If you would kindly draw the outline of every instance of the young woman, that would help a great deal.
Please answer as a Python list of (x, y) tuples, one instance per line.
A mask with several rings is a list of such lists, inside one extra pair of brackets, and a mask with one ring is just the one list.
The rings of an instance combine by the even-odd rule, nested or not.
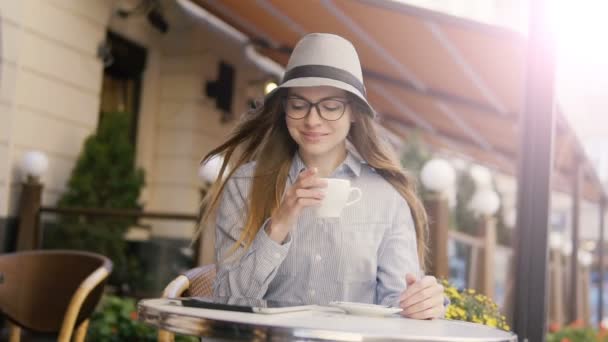
[[(232, 172), (215, 184), (203, 220), (215, 214), (217, 273), (214, 289), (216, 295), (248, 297), (308, 303), (326, 303), (330, 301), (345, 301), (383, 304), (402, 307), (404, 316), (421, 319), (440, 317), (444, 314), (443, 289), (432, 276), (423, 276), (427, 229), (426, 216), (411, 181), (400, 167), (399, 162), (379, 138), (373, 123), (374, 111), (367, 101), (359, 59), (352, 44), (339, 36), (328, 34), (308, 34), (297, 44), (291, 56), (281, 85), (265, 99), (263, 106), (247, 114), (228, 140), (205, 157), (203, 163), (218, 154), (224, 157), (223, 175), (230, 161)], [(324, 177), (347, 179), (362, 191), (362, 200), (344, 209), (339, 219), (316, 218), (311, 210), (323, 200)]]

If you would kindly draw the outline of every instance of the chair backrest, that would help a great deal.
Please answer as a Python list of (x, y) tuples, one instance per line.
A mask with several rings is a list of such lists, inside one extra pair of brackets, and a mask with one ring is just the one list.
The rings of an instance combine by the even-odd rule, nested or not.
[(75, 324), (77, 326), (91, 315), (102, 295), (106, 276), (111, 272), (112, 264), (109, 259), (101, 255), (77, 251), (49, 250), (37, 250), (0, 255), (0, 270), (3, 280), (0, 284), (0, 312), (7, 316), (12, 322), (28, 330), (44, 333), (56, 333), (60, 331), (68, 308), (76, 292), (82, 289), (84, 281), (90, 278), (93, 273), (104, 269), (108, 271), (102, 273), (103, 280), (95, 284), (93, 289), (85, 297), (79, 309)]
[(184, 294), (184, 296), (192, 296), (190, 297), (199, 296), (213, 296), (213, 283), (215, 279), (216, 275), (216, 268), (215, 264), (205, 265), (191, 269), (183, 274), (188, 278), (189, 282), (188, 288)]
[[(208, 264), (188, 270), (183, 274), (177, 277), (167, 285), (163, 292), (163, 297), (173, 298), (178, 297), (205, 296), (213, 296), (213, 285), (216, 275), (216, 268), (215, 264)], [(158, 336), (158, 342), (174, 342), (174, 337), (173, 333), (160, 329)]]

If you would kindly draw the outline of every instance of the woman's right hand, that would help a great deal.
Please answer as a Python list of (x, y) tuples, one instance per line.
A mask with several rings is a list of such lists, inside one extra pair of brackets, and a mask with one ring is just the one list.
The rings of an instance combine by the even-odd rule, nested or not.
[(317, 176), (318, 170), (314, 167), (301, 172), (294, 183), (286, 192), (279, 207), (274, 212), (271, 216), (271, 221), (269, 226), (267, 232), (271, 239), (281, 244), (295, 223), (303, 208), (313, 206), (319, 205), (324, 197), (324, 192), (321, 190), (327, 186), (327, 182)]

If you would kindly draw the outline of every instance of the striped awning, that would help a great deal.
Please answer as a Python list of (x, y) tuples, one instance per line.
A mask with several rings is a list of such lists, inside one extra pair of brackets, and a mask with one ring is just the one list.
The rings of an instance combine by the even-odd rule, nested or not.
[[(465, 20), (389, 0), (308, 0), (304, 1), (282, 0), (195, 0), (199, 5), (247, 35), (258, 45), (261, 52), (277, 62), (286, 64), (289, 51), (304, 34), (311, 32), (326, 32), (338, 34), (353, 42), (361, 58), (369, 100), (380, 115), (381, 124), (390, 131), (405, 138), (415, 129), (419, 131), (419, 136), (436, 149), (458, 154), (510, 174), (515, 174), (519, 143), (518, 122), (524, 101), (524, 88), (526, 40), (521, 35), (505, 29)], [(588, 162), (574, 133), (562, 115), (558, 115), (555, 143), (555, 171), (554, 184), (557, 189), (570, 192), (571, 186), (569, 177), (576, 163), (584, 163), (586, 171), (585, 198), (597, 201), (600, 194), (598, 178)]]

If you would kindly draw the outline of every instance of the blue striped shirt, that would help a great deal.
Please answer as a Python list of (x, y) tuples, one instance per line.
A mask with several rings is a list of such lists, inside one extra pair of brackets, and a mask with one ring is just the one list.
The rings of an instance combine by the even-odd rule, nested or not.
[[(255, 169), (254, 162), (241, 166), (228, 181), (222, 194), (216, 218), (216, 254), (218, 270), (214, 286), (214, 295), (258, 298), (316, 304), (325, 304), (333, 300), (392, 305), (397, 306), (399, 294), (406, 288), (405, 276), (407, 272), (419, 275), (420, 271), (417, 253), (415, 228), (408, 204), (394, 188), (359, 157), (358, 152), (351, 147), (345, 160), (330, 177), (349, 179), (352, 185), (361, 189), (363, 197), (360, 201), (344, 209), (340, 218), (315, 218), (312, 208), (305, 208), (283, 244), (279, 244), (269, 238), (263, 226), (257, 234), (251, 246), (246, 251), (242, 246), (232, 256), (226, 257), (228, 252), (241, 234), (246, 217), (247, 198)], [(295, 153), (286, 186), (293, 184), (299, 173), (306, 167), (298, 153)]]

